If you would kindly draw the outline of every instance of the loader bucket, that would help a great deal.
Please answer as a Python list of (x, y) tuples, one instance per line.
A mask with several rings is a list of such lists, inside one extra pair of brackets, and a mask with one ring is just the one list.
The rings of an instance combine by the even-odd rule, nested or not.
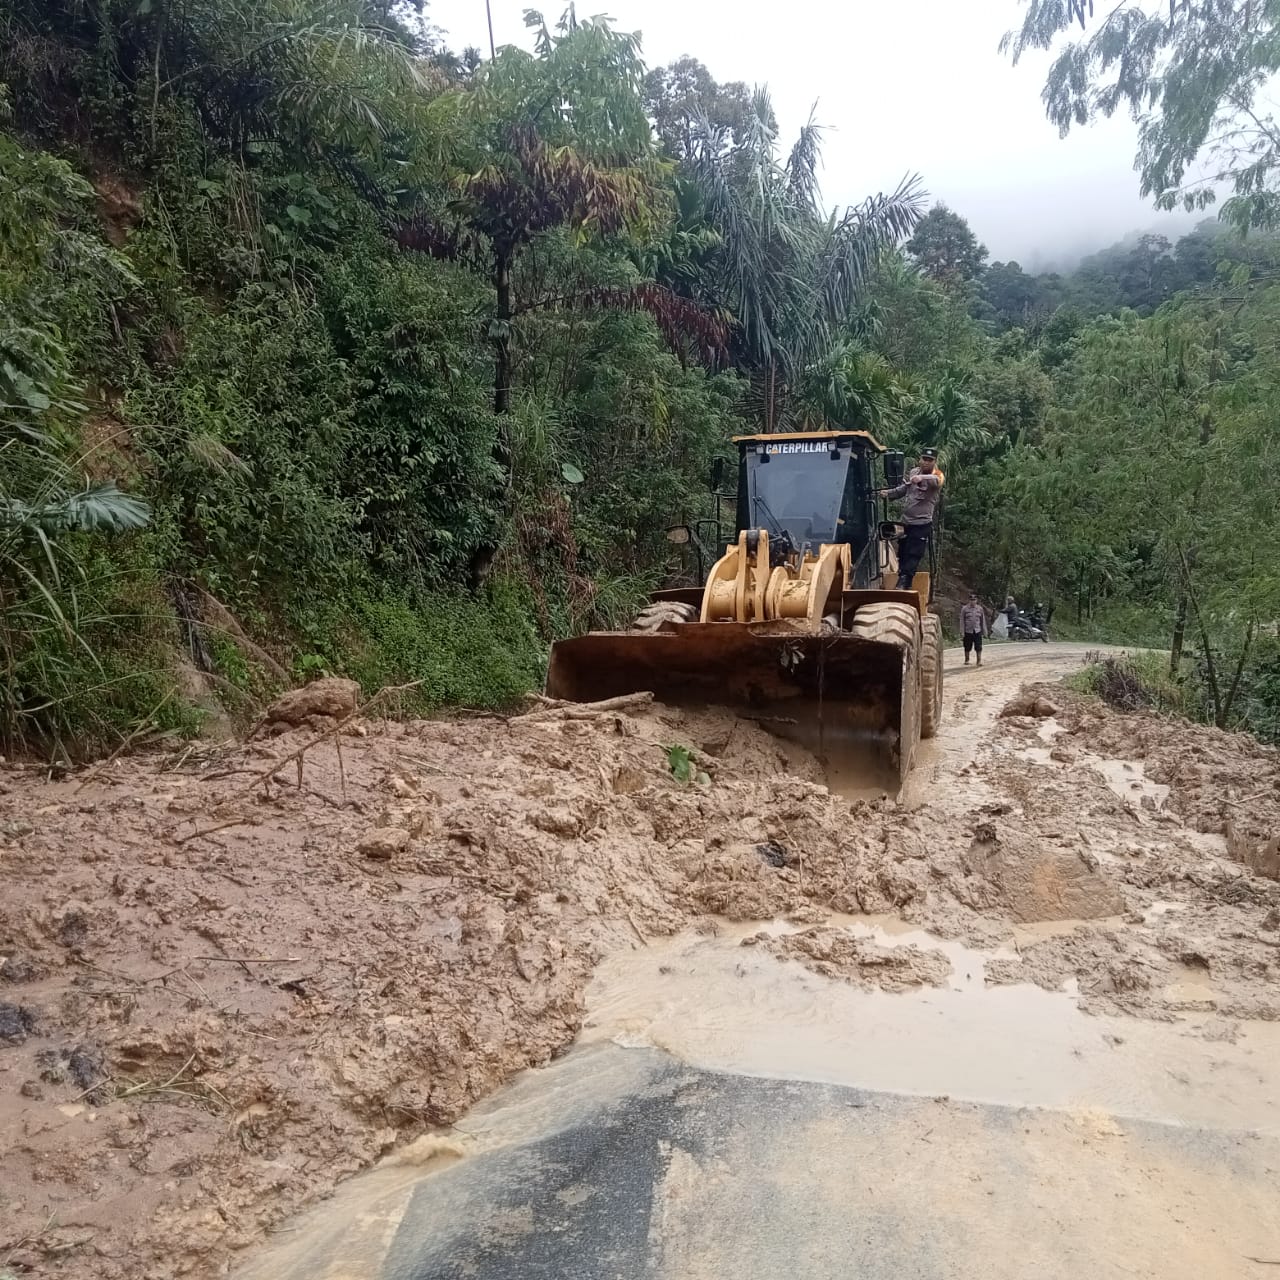
[(802, 744), (825, 762), (833, 791), (897, 791), (908, 772), (919, 736), (919, 668), (900, 646), (845, 635), (802, 634), (783, 621), (747, 624), (721, 623), (676, 625), (658, 632), (601, 632), (557, 642), (551, 652), (546, 689), (550, 697), (585, 703), (639, 691), (652, 691), (659, 702), (675, 706), (733, 708), (779, 736)]

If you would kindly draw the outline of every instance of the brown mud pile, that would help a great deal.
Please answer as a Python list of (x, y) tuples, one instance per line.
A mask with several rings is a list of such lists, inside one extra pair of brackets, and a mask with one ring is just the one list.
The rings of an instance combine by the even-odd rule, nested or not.
[[(217, 1273), (219, 1263), (290, 1213), (426, 1126), (447, 1123), (519, 1069), (547, 1061), (575, 1037), (590, 969), (605, 949), (672, 932), (703, 912), (756, 921), (796, 912), (887, 910), (924, 896), (930, 880), (923, 843), (890, 802), (851, 807), (826, 792), (816, 765), (747, 721), (643, 708), (629, 715), (544, 710), (519, 719), (356, 725), (291, 760), (321, 721), (226, 753), (128, 760), (84, 777), (48, 783), (36, 774), (4, 773), (0, 848), (0, 1132), (7, 1155), (0, 1197), (0, 1259), (18, 1274), (100, 1277)], [(675, 781), (665, 748), (689, 747), (707, 785)]]
[[(710, 914), (748, 922), (787, 918), (808, 928), (756, 944), (831, 977), (893, 990), (946, 982), (950, 964), (942, 953), (857, 940), (825, 923), (830, 913), (893, 913), (940, 936), (1004, 951), (988, 962), (987, 981), (1076, 982), (1087, 1003), (1154, 1018), (1212, 1012), (1216, 1034), (1231, 1035), (1231, 1019), (1275, 1016), (1280, 968), (1280, 885), (1230, 860), (1203, 806), (1213, 777), (1243, 798), (1275, 777), (1275, 759), (1237, 739), (1200, 730), (1166, 748), (1160, 722), (1093, 709), (1055, 689), (1044, 692), (1059, 713), (983, 717), (953, 694), (957, 739), (973, 743), (967, 763), (940, 765), (920, 796), (851, 804), (826, 790), (816, 761), (744, 719), (642, 706), (602, 712), (546, 707), (522, 717), (400, 724), (361, 719), (302, 753), (321, 720), (239, 748), (129, 759), (61, 782), (14, 769), (0, 774), (0, 1029), (0, 1273), (71, 1279), (224, 1275), (239, 1252), (383, 1153), (459, 1115), (512, 1074), (562, 1052), (580, 1029), (586, 980), (604, 952), (672, 933)], [(1109, 750), (1147, 761), (1147, 778), (1168, 777), (1168, 801), (1119, 794), (1095, 764)], [(704, 784), (676, 781), (667, 753), (684, 746)], [(1019, 933), (1042, 921), (1063, 921), (1061, 936)]]
[(1079, 697), (1071, 699), (1072, 711), (1066, 723), (1068, 734), (1086, 738), (1097, 753), (1143, 763), (1147, 777), (1170, 788), (1169, 807), (1186, 825), (1197, 831), (1223, 835), (1233, 859), (1270, 878), (1280, 880), (1280, 753), (1245, 734), (1225, 732), (1180, 720), (1174, 721), (1148, 712), (1109, 717)]
[(1001, 721), (982, 773), (1004, 796), (1003, 814), (980, 826), (969, 858), (1001, 856), (1001, 874), (1018, 867), (1016, 880), (1001, 885), (1005, 901), (1022, 922), (1074, 920), (1070, 930), (1023, 931), (1014, 954), (986, 962), (987, 983), (1031, 982), (1055, 991), (1074, 982), (1084, 1009), (1170, 1020), (1202, 1013), (1229, 1019), (1280, 1020), (1280, 888), (1260, 854), (1280, 831), (1280, 754), (1250, 738), (1141, 712), (1121, 714), (1059, 687), (1035, 686), (1025, 691), (1013, 710), (1047, 698), (1057, 704), (1054, 717), (1015, 715)]

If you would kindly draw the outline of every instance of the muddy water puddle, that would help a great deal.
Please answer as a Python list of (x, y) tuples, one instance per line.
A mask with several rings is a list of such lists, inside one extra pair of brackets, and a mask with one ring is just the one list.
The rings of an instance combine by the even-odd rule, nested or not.
[(1035, 943), (1068, 935), (1082, 928), (1112, 930), (1124, 927), (1124, 917), (1116, 915), (1084, 919), (1064, 919), (1016, 923), (1011, 926), (1014, 949), (1018, 951)]
[(685, 934), (605, 959), (589, 988), (583, 1042), (659, 1048), (694, 1066), (744, 1074), (848, 1085), (905, 1094), (952, 1097), (975, 1102), (1064, 1109), (1101, 1108), (1115, 1114), (1190, 1125), (1280, 1132), (1280, 1026), (1251, 1022), (1232, 1044), (1203, 1038), (1204, 1017), (1189, 1011), (1177, 1024), (1083, 1015), (1071, 991), (1049, 992), (1033, 986), (984, 986), (983, 966), (1001, 952), (981, 952), (920, 933), (896, 921), (847, 919), (830, 922), (885, 945), (910, 945), (945, 951), (953, 968), (949, 986), (889, 994), (826, 978), (741, 943), (753, 933), (793, 931), (787, 923), (724, 926), (716, 936)]
[[(1156, 811), (1163, 808), (1170, 794), (1170, 787), (1147, 779), (1142, 762), (1107, 758), (1090, 752), (1076, 750), (1071, 761), (1076, 765), (1086, 767), (1100, 775), (1110, 790), (1119, 798), (1130, 803), (1141, 804), (1146, 800)], [(1057, 738), (1066, 730), (1057, 720), (1051, 717), (1040, 723), (1036, 731), (1037, 738), (1046, 745), (1024, 747), (1016, 753), (1019, 758), (1050, 768), (1066, 768), (1067, 762), (1054, 759), (1053, 751)]]
[(1218, 993), (1212, 981), (1207, 967), (1187, 964), (1178, 964), (1175, 968), (1174, 981), (1165, 986), (1164, 995), (1167, 1000), (1178, 1003), (1211, 1005), (1217, 997)]

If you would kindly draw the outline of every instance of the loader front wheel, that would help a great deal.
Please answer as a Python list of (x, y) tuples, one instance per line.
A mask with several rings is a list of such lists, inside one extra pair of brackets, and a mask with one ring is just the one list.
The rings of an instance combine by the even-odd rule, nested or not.
[(862, 639), (894, 644), (906, 650), (914, 650), (917, 641), (919, 615), (916, 609), (908, 605), (889, 602), (867, 604), (858, 609), (849, 628), (851, 634)]
[(921, 673), (921, 738), (928, 739), (935, 737), (941, 724), (943, 697), (943, 641), (940, 619), (933, 615), (926, 615), (922, 620), (923, 634), (920, 659)]
[(630, 630), (654, 632), (661, 630), (666, 624), (687, 624), (697, 621), (698, 611), (694, 606), (674, 601), (658, 601), (646, 606), (632, 623)]
[(921, 727), (920, 615), (914, 606), (892, 602), (877, 602), (858, 607), (849, 630), (853, 637), (897, 648), (902, 654), (900, 699), (897, 706), (884, 709), (893, 717), (885, 725), (896, 729), (896, 742), (891, 748), (890, 758), (900, 781), (905, 779), (911, 767)]

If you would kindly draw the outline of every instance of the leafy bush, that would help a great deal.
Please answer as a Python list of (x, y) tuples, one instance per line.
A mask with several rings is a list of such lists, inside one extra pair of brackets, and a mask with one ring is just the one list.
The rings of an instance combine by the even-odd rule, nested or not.
[(381, 688), (419, 682), (399, 702), (406, 712), (424, 713), (447, 707), (495, 708), (509, 706), (542, 683), (546, 652), (535, 630), (529, 592), (515, 581), (498, 578), (481, 599), (456, 592), (430, 593), (411, 598), (386, 589), (361, 588), (317, 626), (328, 634), (320, 647), (332, 669), (357, 679), (368, 694)]
[(1098, 698), (1114, 709), (1126, 712), (1147, 709), (1172, 714), (1189, 715), (1187, 692), (1184, 683), (1170, 676), (1168, 654), (1139, 651), (1118, 656), (1091, 656), (1097, 658), (1066, 682), (1069, 686)]

